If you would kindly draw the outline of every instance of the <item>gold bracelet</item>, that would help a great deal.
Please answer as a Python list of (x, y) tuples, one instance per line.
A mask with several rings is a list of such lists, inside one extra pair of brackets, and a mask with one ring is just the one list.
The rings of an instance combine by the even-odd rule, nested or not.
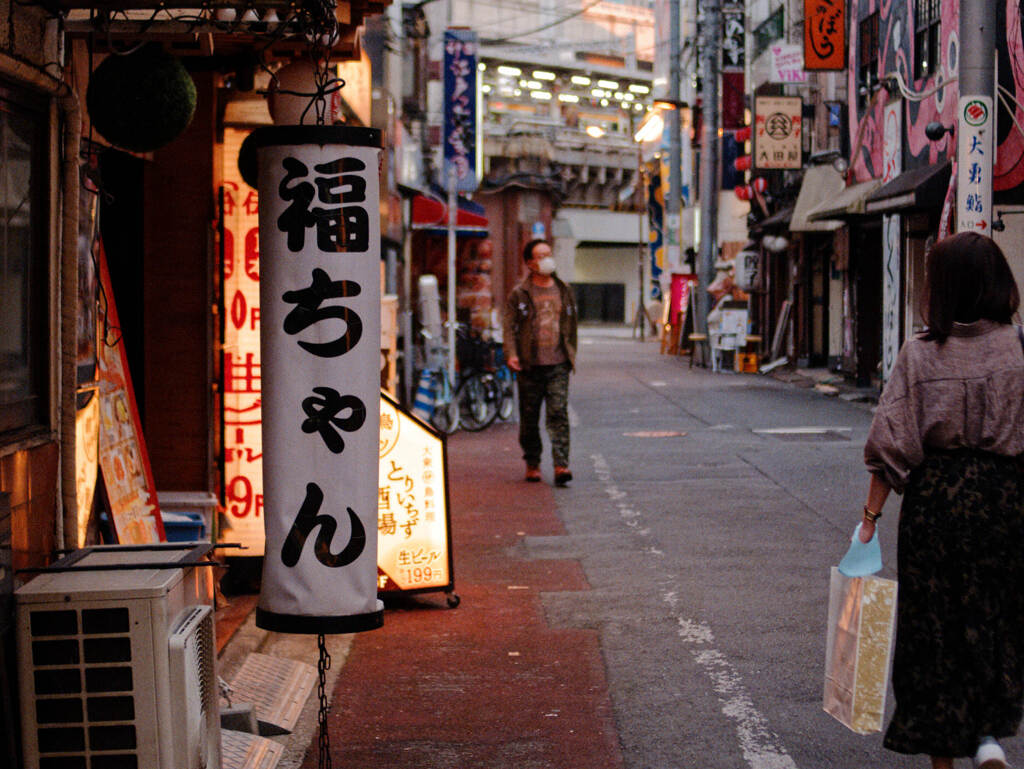
[(873, 512), (868, 509), (866, 504), (863, 509), (863, 513), (864, 517), (868, 522), (875, 523), (882, 517), (882, 512)]

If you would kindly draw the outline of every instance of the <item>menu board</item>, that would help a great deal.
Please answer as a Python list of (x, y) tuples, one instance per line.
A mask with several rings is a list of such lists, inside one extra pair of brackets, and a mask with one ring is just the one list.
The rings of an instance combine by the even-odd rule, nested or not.
[(383, 391), (380, 403), (380, 452), (378, 508), (378, 588), (380, 592), (450, 590), (453, 582), (450, 523), (447, 488), (445, 439), (426, 424), (401, 408)]

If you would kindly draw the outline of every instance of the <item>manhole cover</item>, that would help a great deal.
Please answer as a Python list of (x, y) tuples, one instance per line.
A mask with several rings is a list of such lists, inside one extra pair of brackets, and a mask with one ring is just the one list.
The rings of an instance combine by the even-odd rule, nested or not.
[(849, 441), (851, 428), (839, 427), (794, 427), (792, 428), (778, 428), (756, 429), (752, 431), (756, 434), (768, 436), (787, 442), (818, 442)]

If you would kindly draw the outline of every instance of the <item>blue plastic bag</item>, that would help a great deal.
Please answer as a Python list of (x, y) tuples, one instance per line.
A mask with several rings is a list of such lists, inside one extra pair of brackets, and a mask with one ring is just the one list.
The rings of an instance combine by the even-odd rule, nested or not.
[(848, 577), (862, 577), (874, 574), (881, 570), (882, 566), (881, 552), (877, 529), (870, 540), (866, 544), (860, 541), (859, 535), (862, 523), (858, 523), (854, 531), (850, 547), (838, 566), (839, 572)]

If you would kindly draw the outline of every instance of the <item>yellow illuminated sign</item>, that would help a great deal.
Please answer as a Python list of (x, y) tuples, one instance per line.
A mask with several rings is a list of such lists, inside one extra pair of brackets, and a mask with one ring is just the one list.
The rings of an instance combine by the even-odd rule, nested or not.
[(449, 588), (452, 584), (451, 549), (444, 440), (422, 422), (399, 408), (386, 393), (381, 393), (381, 406), (378, 511), (378, 587), (381, 592), (400, 591), (425, 591)]

